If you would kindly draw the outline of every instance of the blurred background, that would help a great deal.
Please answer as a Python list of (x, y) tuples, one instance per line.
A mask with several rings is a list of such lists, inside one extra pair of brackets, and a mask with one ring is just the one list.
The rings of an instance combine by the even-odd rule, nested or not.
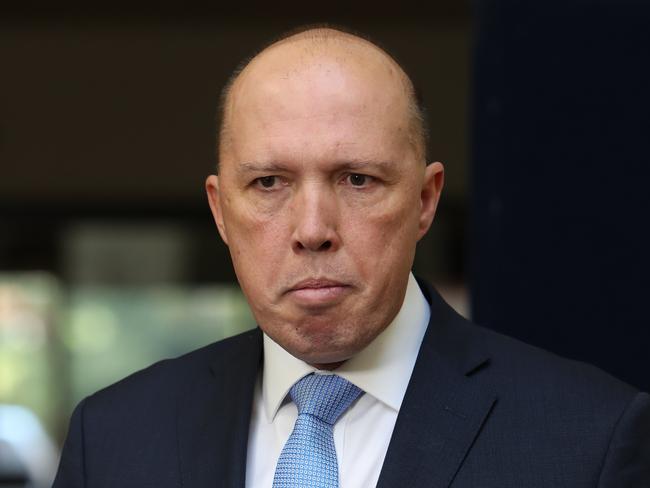
[(0, 6), (0, 486), (49, 486), (73, 406), (84, 396), (162, 358), (175, 356), (255, 325), (236, 283), (228, 253), (215, 231), (202, 186), (215, 164), (215, 110), (221, 86), (238, 62), (266, 41), (300, 24), (327, 21), (354, 28), (376, 39), (402, 62), (423, 94), (431, 125), (430, 156), (446, 163), (446, 187), (434, 227), (419, 246), (414, 271), (436, 285), (457, 310), (483, 324), (571, 358), (588, 361), (640, 388), (650, 389), (649, 322), (646, 304), (650, 293), (649, 232), (650, 130), (650, 3), (630, 0), (519, 2), (514, 0), (434, 1), (424, 10), (413, 1), (384, 7), (367, 3), (329, 2), (326, 7), (295, 2), (192, 7), (173, 2), (81, 4), (34, 2)]

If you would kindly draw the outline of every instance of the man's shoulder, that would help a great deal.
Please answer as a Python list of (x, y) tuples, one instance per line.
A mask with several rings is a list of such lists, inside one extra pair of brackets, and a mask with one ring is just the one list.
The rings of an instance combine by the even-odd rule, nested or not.
[[(431, 306), (432, 325), (424, 338), (439, 354), (471, 376), (480, 371), (476, 378), (485, 380), (506, 391), (510, 388), (533, 389), (544, 394), (562, 393), (568, 390), (591, 393), (625, 400), (636, 395), (639, 391), (593, 365), (574, 359), (563, 357), (510, 336), (505, 335), (489, 327), (475, 323), (461, 315), (448, 304), (436, 290), (425, 281), (421, 281), (420, 285)], [(526, 319), (522, 316), (522, 328)]]
[(111, 408), (117, 405), (126, 404), (149, 404), (154, 403), (159, 406), (165, 403), (175, 403), (189, 384), (209, 377), (214, 374), (211, 369), (214, 364), (226, 355), (237, 357), (238, 351), (248, 348), (256, 348), (260, 334), (258, 329), (253, 329), (210, 344), (177, 357), (159, 361), (120, 380), (92, 394), (85, 400), (86, 404), (100, 404), (105, 407)]
[(640, 392), (636, 388), (627, 384), (595, 366), (581, 361), (564, 357), (505, 335), (488, 328), (465, 321), (462, 327), (468, 340), (483, 351), (487, 359), (486, 376), (495, 389), (515, 397), (523, 396), (527, 398), (549, 404), (559, 401), (564, 404), (574, 401), (583, 406), (587, 403), (615, 410), (623, 409)]

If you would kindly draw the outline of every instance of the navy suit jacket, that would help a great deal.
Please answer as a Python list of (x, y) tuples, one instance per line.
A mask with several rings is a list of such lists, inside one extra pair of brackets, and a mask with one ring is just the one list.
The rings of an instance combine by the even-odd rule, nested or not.
[[(650, 487), (650, 397), (590, 366), (563, 359), (470, 323), (453, 311), (432, 288), (422, 287), (431, 305), (431, 319), (397, 420), (377, 487), (486, 488), (586, 487), (637, 488)], [(258, 328), (177, 358), (155, 364), (83, 400), (73, 414), (54, 488), (173, 488), (243, 487), (254, 384), (262, 362), (262, 334)]]

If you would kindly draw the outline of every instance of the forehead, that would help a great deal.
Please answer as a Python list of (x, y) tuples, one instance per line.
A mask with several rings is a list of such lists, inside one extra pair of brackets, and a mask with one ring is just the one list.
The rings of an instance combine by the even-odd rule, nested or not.
[(363, 147), (386, 151), (386, 146), (401, 145), (402, 140), (406, 140), (408, 104), (398, 69), (382, 56), (371, 50), (347, 47), (328, 51), (312, 52), (293, 46), (285, 46), (272, 50), (250, 64), (237, 81), (233, 89), (230, 102), (230, 120), (232, 149), (236, 152), (280, 148), (288, 152), (293, 144), (296, 151), (305, 151), (316, 145), (320, 151), (330, 147), (343, 151)]

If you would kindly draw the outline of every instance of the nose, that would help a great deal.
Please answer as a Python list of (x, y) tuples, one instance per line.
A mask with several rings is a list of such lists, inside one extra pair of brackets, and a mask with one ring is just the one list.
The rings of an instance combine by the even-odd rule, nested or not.
[(307, 251), (316, 252), (335, 251), (340, 245), (340, 238), (338, 234), (338, 207), (334, 193), (326, 189), (312, 186), (303, 189), (298, 196), (293, 207), (295, 222), (292, 244), (293, 250), (298, 253)]

